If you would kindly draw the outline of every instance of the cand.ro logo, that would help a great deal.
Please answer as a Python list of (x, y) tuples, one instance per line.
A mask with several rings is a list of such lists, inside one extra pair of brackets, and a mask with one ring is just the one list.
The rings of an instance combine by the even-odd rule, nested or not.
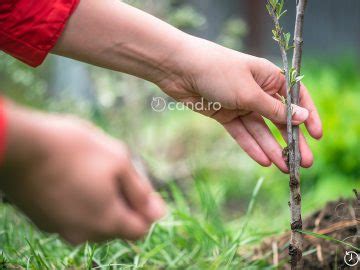
[(154, 97), (152, 100), (151, 105), (152, 109), (156, 112), (161, 112), (165, 111), (166, 107), (166, 100), (164, 98), (160, 97)]
[(221, 110), (222, 106), (219, 102), (211, 102), (207, 101), (203, 98), (201, 98), (201, 100), (194, 102), (188, 101), (190, 102), (181, 102), (171, 101), (167, 102), (163, 97), (154, 97), (151, 102), (151, 106), (153, 111), (158, 112), (163, 112), (167, 109), (170, 111), (178, 110), (181, 111), (185, 110), (202, 111), (217, 111)]
[(356, 266), (359, 262), (360, 259), (358, 254), (356, 252), (352, 251), (346, 251), (344, 258), (344, 260), (345, 264), (351, 267)]

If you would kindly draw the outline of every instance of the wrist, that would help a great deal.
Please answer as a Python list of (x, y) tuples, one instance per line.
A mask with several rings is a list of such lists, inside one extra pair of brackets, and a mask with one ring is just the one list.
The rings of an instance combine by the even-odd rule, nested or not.
[(166, 89), (170, 87), (183, 87), (183, 84), (187, 81), (186, 78), (192, 73), (193, 65), (192, 63), (193, 59), (191, 53), (192, 48), (196, 42), (196, 38), (192, 36), (182, 32), (181, 33), (177, 33), (178, 35), (171, 44), (168, 44), (166, 54), (163, 55), (162, 59), (164, 59), (157, 68), (151, 74), (151, 78), (148, 78), (148, 80), (154, 83), (159, 87), (166, 92)]
[(32, 164), (38, 161), (43, 155), (45, 153), (41, 135), (42, 133), (40, 126), (42, 125), (43, 119), (41, 119), (32, 111), (23, 108), (9, 101), (6, 101), (3, 107), (6, 115), (7, 124), (5, 138), (6, 136), (6, 142), (3, 161), (0, 173), (0, 186), (4, 187), (6, 183), (5, 182), (9, 172), (20, 174)]
[(174, 93), (179, 94), (179, 98), (185, 92), (196, 90), (197, 81), (202, 75), (207, 74), (206, 69), (209, 69), (208, 63), (208, 59), (215, 55), (209, 55), (208, 47), (216, 47), (216, 50), (211, 50), (209, 51), (213, 54), (219, 51), (218, 48), (220, 46), (210, 41), (186, 34), (185, 33), (181, 42), (177, 42), (176, 49), (167, 60), (167, 62), (163, 65), (166, 67), (167, 73), (163, 73), (160, 81), (159, 79), (156, 83), (162, 90), (168, 94)]

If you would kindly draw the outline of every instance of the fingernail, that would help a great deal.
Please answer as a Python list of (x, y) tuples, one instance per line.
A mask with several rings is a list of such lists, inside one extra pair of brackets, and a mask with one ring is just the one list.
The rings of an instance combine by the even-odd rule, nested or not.
[(292, 105), (293, 113), (293, 121), (295, 121), (301, 123), (305, 121), (306, 121), (309, 116), (309, 111), (306, 109), (296, 105)]
[(147, 212), (152, 220), (157, 220), (165, 216), (166, 212), (166, 207), (162, 199), (157, 195), (154, 195), (149, 199), (147, 207)]

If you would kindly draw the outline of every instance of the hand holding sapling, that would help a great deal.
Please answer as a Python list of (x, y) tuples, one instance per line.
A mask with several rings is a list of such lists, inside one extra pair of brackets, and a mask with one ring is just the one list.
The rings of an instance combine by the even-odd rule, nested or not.
[[(288, 173), (288, 168), (282, 157), (282, 149), (271, 133), (262, 117), (266, 117), (274, 122), (280, 130), (282, 134), (286, 134), (286, 107), (281, 101), (277, 99), (277, 95), (286, 95), (285, 78), (280, 69), (268, 60), (240, 53), (223, 47), (205, 40), (196, 39), (191, 42), (191, 48), (185, 48), (183, 60), (188, 62), (182, 73), (184, 76), (179, 77), (175, 84), (173, 80), (167, 83), (159, 85), (165, 92), (177, 100), (187, 103), (199, 101), (202, 97), (211, 102), (220, 102), (223, 107), (218, 111), (199, 111), (205, 115), (211, 117), (221, 123), (247, 153), (256, 161), (265, 167), (273, 163), (283, 171)], [(294, 112), (293, 123), (297, 125), (306, 122), (310, 135), (316, 138), (321, 137), (321, 123), (315, 107), (304, 85), (300, 88), (303, 96), (300, 106), (294, 106)], [(313, 156), (303, 135), (301, 135), (302, 166), (307, 167), (312, 166)]]
[[(262, 117), (272, 120), (282, 132), (286, 132), (286, 107), (276, 98), (275, 94), (286, 95), (285, 78), (278, 67), (266, 60), (228, 49), (214, 43), (188, 35), (158, 19), (126, 4), (116, 0), (99, 1), (95, 0), (83, 0), (70, 19), (64, 32), (53, 52), (58, 54), (100, 66), (131, 74), (155, 83), (166, 93), (178, 101), (195, 103), (203, 99), (209, 102), (220, 102), (223, 108), (218, 111), (209, 110), (198, 111), (220, 122), (252, 158), (262, 165), (269, 166), (273, 163), (286, 173), (287, 167), (282, 157), (282, 149), (271, 133)], [(315, 138), (321, 137), (321, 123), (315, 107), (304, 86), (299, 90), (302, 97), (299, 107), (295, 107), (294, 124), (305, 123), (310, 134)], [(302, 134), (300, 140), (300, 150), (302, 154), (302, 166), (309, 167), (313, 161), (312, 154)]]

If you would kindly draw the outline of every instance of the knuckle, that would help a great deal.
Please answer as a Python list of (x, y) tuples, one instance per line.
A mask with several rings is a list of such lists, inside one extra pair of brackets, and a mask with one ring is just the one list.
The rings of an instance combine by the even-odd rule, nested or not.
[(274, 117), (280, 120), (281, 115), (283, 108), (283, 104), (280, 102), (274, 102), (272, 110), (272, 113)]
[(271, 88), (278, 92), (280, 90), (284, 87), (286, 81), (285, 80), (285, 76), (282, 76), (276, 75), (273, 80), (272, 79), (273, 85), (272, 84)]

